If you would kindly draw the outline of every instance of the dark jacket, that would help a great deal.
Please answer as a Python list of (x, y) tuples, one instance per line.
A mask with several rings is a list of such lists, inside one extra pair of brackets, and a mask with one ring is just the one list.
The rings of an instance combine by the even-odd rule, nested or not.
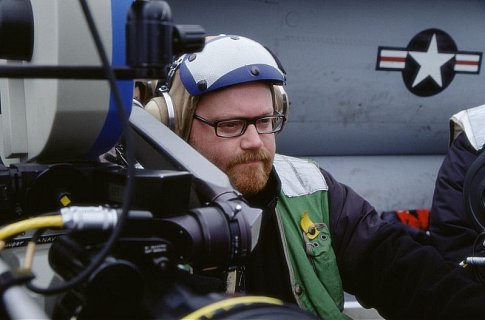
[[(430, 235), (432, 243), (446, 259), (454, 263), (458, 263), (473, 254), (473, 244), (481, 230), (478, 225), (474, 220), (467, 212), (464, 204), (463, 187), (466, 174), (470, 166), (477, 157), (477, 151), (472, 147), (464, 133), (461, 133), (452, 143), (438, 173), (430, 214)], [(476, 244), (475, 253), (485, 253), (481, 244)]]

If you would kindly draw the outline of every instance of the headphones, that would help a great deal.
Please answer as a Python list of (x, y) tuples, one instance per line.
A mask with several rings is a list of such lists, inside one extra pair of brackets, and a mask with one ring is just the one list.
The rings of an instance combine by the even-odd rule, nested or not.
[(189, 137), (193, 117), (199, 99), (201, 95), (236, 84), (255, 81), (264, 81), (270, 84), (275, 111), (287, 116), (289, 103), (288, 97), (283, 87), (286, 80), (285, 71), (279, 61), (271, 51), (257, 42), (248, 38), (231, 35), (222, 35), (214, 37), (208, 37), (203, 52), (184, 54), (170, 66), (166, 84), (161, 83), (156, 87), (155, 97), (145, 106), (146, 110), (186, 141)]

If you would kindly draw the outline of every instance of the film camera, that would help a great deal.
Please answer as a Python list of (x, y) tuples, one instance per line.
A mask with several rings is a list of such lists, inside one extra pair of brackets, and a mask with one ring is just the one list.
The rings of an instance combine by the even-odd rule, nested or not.
[[(70, 220), (79, 229), (61, 233), (49, 250), (49, 263), (66, 283), (43, 288), (28, 282), (28, 289), (43, 295), (59, 295), (59, 300), (49, 317), (58, 318), (126, 317), (135, 318), (178, 317), (251, 318), (312, 318), (306, 314), (277, 300), (265, 297), (229, 296), (221, 294), (195, 294), (186, 284), (190, 274), (181, 267), (189, 265), (195, 270), (230, 270), (245, 259), (257, 242), (261, 216), (260, 210), (249, 207), (224, 174), (140, 108), (131, 108), (133, 79), (165, 79), (168, 67), (177, 53), (202, 50), (205, 32), (198, 26), (174, 25), (168, 3), (158, 0), (80, 0), (0, 0), (0, 57), (6, 61), (0, 66), (2, 119), (3, 159), (19, 162), (1, 167), (0, 178), (2, 220), (3, 224), (51, 212), (70, 213), (77, 210), (91, 213), (89, 217), (82, 215)], [(4, 314), (13, 318), (43, 317), (42, 310), (36, 308), (20, 290), (17, 280), (2, 283)], [(98, 162), (98, 157), (112, 148), (122, 136), (126, 144), (128, 167)], [(144, 169), (134, 169), (135, 154)]]

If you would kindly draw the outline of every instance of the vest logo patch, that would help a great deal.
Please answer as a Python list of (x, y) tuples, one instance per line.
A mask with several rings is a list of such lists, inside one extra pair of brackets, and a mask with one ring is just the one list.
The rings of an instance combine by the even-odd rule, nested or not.
[(303, 214), (302, 218), (300, 220), (300, 225), (303, 231), (310, 240), (314, 239), (318, 236), (320, 232), (310, 218), (308, 214), (309, 213), (305, 211)]

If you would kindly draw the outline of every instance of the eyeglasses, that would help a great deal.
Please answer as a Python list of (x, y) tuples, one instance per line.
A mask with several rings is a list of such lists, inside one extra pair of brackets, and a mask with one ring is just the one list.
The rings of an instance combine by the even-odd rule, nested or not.
[(249, 124), (253, 124), (259, 134), (267, 134), (276, 133), (282, 130), (284, 122), (286, 118), (283, 114), (277, 113), (274, 115), (248, 119), (249, 118), (241, 118), (224, 120), (214, 121), (212, 122), (196, 114), (195, 113), (194, 118), (206, 124), (215, 128), (215, 132), (218, 137), (228, 138), (240, 136), (244, 134)]

